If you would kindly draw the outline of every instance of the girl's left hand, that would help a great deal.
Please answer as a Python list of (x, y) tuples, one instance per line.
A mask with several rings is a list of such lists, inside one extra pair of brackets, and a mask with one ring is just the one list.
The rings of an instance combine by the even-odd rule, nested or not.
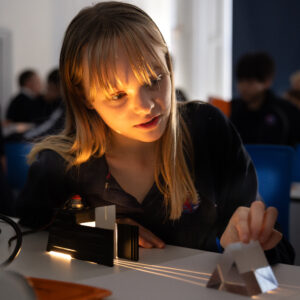
[(232, 216), (221, 238), (220, 242), (222, 247), (225, 248), (231, 243), (238, 242), (249, 243), (250, 240), (258, 240), (264, 250), (269, 250), (276, 246), (282, 238), (282, 234), (274, 228), (278, 213), (276, 207), (269, 207), (265, 210), (265, 204), (261, 201), (254, 201), (250, 208), (246, 207), (238, 207)]

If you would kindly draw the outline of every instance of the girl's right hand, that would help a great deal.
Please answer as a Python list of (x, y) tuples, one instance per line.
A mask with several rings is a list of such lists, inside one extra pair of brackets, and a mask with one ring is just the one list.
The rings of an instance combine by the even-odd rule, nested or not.
[(261, 201), (254, 201), (250, 208), (246, 207), (240, 207), (236, 209), (229, 222), (223, 234), (222, 234), (220, 242), (222, 247), (225, 248), (232, 243), (239, 242), (248, 243), (252, 240), (258, 240), (262, 246), (263, 250), (269, 250), (276, 246), (280, 241), (282, 237), (282, 234), (274, 228), (278, 213), (276, 207), (270, 207), (266, 208), (264, 203)]
[(117, 223), (122, 224), (134, 225), (139, 227), (139, 246), (143, 247), (144, 248), (163, 248), (165, 247), (165, 243), (150, 231), (132, 219), (128, 218), (119, 218), (118, 220), (117, 218)]

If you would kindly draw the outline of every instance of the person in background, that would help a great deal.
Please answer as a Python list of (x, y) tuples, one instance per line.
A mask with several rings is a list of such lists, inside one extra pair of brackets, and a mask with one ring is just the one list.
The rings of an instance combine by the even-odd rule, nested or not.
[(44, 96), (44, 102), (43, 117), (42, 115), (43, 121), (46, 121), (55, 110), (62, 105), (62, 100), (60, 84), (60, 79), (59, 70), (56, 68), (49, 72), (48, 77), (47, 75), (46, 90)]
[(45, 121), (37, 125), (34, 128), (30, 129), (23, 134), (23, 139), (26, 141), (34, 141), (42, 137), (59, 133), (63, 129), (65, 120), (65, 106), (62, 99), (60, 83), (60, 77), (58, 69), (53, 69), (49, 74), (47, 78), (47, 85), (46, 92), (44, 97), (45, 101), (44, 113), (43, 117)]
[(261, 52), (256, 52), (243, 55), (239, 60), (236, 67), (237, 86), (240, 97), (231, 101), (231, 114), (230, 118), (241, 136), (243, 143), (248, 144), (277, 144), (294, 146), (300, 142), (300, 112), (291, 104), (276, 96), (271, 90), (275, 72), (275, 65), (273, 60), (268, 53)]
[(177, 103), (170, 55), (164, 39), (156, 24), (144, 11), (133, 5), (122, 2), (101, 2), (84, 9), (72, 20), (65, 34), (60, 56), (60, 72), (66, 111), (66, 126), (61, 134), (49, 137), (35, 145), (29, 156), (31, 164), (26, 185), (17, 202), (17, 209), (21, 224), (39, 229), (53, 220), (55, 209), (63, 209), (65, 202), (78, 193), (90, 207), (112, 204), (116, 205), (118, 223), (133, 224), (139, 227), (139, 246), (147, 248), (164, 248), (166, 243), (179, 246), (214, 251), (235, 242), (259, 241), (271, 263), (281, 262), (293, 263), (293, 248), (276, 228), (277, 210), (273, 207), (266, 208), (263, 202), (255, 201), (257, 194), (257, 181), (254, 167), (231, 123), (216, 109), (210, 105), (197, 101)]
[(293, 104), (298, 107), (299, 111), (300, 109), (300, 71), (296, 71), (298, 72), (293, 73), (290, 78), (290, 89), (285, 93), (284, 98), (289, 101)]
[(18, 79), (19, 83), (20, 90), (17, 96), (12, 99), (8, 107), (6, 115), (6, 124), (12, 123), (39, 123), (42, 112), (43, 101), (40, 97), (42, 92), (42, 85), (41, 80), (39, 76), (36, 71), (32, 70), (25, 70), (20, 74)]
[[(65, 116), (65, 107), (63, 103), (61, 94), (60, 81), (59, 70), (56, 68), (49, 72), (47, 79), (46, 90), (44, 96), (40, 97), (37, 101), (38, 108), (38, 117), (34, 120), (36, 120), (36, 124), (32, 124), (28, 127), (26, 127), (26, 123), (19, 124), (13, 128), (11, 133), (6, 135), (6, 141), (30, 142), (34, 141), (40, 138), (48, 135), (55, 134), (62, 130), (64, 126)], [(17, 129), (21, 127), (21, 131)]]
[(186, 95), (182, 89), (176, 88), (175, 90), (176, 100), (180, 102), (184, 102), (188, 101), (188, 99)]

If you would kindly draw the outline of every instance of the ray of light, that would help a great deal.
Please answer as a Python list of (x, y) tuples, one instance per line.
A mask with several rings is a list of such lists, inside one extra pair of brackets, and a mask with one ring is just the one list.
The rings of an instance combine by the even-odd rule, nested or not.
[(140, 267), (140, 266), (133, 265), (129, 263), (124, 263), (123, 261), (121, 262), (116, 263), (121, 266), (128, 266), (135, 267), (139, 269), (144, 269), (151, 270), (164, 273), (172, 274), (181, 276), (191, 278), (200, 280), (204, 280), (206, 281), (209, 279), (205, 277), (193, 276), (195, 275), (186, 274), (169, 270), (163, 270), (155, 267), (143, 266)]
[(128, 261), (117, 259), (115, 259), (115, 263), (120, 262), (129, 263), (135, 266), (139, 266), (154, 267), (158, 269), (164, 269), (177, 271), (189, 273), (202, 275), (210, 277), (212, 275), (209, 273), (207, 273), (195, 271), (183, 269), (176, 268), (163, 266), (152, 265), (150, 264), (146, 264), (135, 262)]
[(126, 264), (122, 265), (120, 264), (121, 267), (127, 268), (143, 272), (151, 274), (158, 275), (160, 276), (174, 279), (189, 283), (197, 285), (204, 287), (207, 285), (205, 284), (190, 280), (179, 277), (166, 274), (143, 269), (134, 267), (135, 266), (124, 265)]

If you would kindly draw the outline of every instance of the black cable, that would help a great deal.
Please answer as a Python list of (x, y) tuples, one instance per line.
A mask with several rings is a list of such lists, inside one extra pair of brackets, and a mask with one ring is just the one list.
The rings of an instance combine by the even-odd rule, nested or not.
[[(22, 237), (28, 234), (37, 232), (37, 230), (29, 230), (27, 231), (22, 231), (21, 233)], [(17, 234), (15, 235), (9, 239), (8, 243), (10, 248), (12, 243), (12, 242), (18, 238), (18, 235)]]
[[(39, 232), (47, 229), (52, 225), (55, 220), (57, 213), (56, 211), (53, 216), (49, 223), (39, 228), (35, 229), (31, 229), (24, 231), (21, 232), (21, 235), (24, 236), (30, 234)], [(10, 238), (8, 242), (9, 246), (11, 246), (11, 243), (18, 237), (17, 234)]]
[(0, 267), (4, 267), (11, 263), (19, 253), (21, 249), (22, 243), (22, 233), (18, 224), (8, 217), (4, 215), (0, 214), (0, 219), (4, 221), (12, 227), (13, 227), (14, 230), (16, 234), (17, 241), (14, 249), (12, 253), (8, 259), (0, 265)]

